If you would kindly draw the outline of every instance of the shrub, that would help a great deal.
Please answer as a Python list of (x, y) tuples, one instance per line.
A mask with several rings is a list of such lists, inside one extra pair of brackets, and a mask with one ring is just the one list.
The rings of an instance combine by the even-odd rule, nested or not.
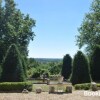
[(78, 84), (74, 85), (75, 89), (78, 90), (89, 90), (91, 85), (90, 83), (86, 83), (82, 84)]
[(84, 54), (80, 51), (79, 50), (75, 56), (74, 55), (73, 66), (71, 80), (72, 84), (75, 85), (73, 84), (87, 83), (91, 82), (90, 73), (88, 61)]
[(23, 67), (22, 62), (21, 56), (17, 47), (15, 44), (12, 44), (9, 48), (7, 52), (2, 65), (2, 69), (1, 80), (3, 82), (21, 82), (25, 80), (25, 76)]
[(96, 84), (98, 85), (96, 86), (100, 88), (100, 84)]
[(100, 81), (100, 46), (96, 45), (95, 48), (95, 49), (91, 57), (90, 66), (91, 70), (91, 74), (93, 81)]
[(30, 82), (4, 82), (0, 83), (0, 91), (22, 91), (24, 89), (28, 89), (26, 90), (32, 91), (32, 83)]
[(42, 75), (44, 75), (42, 74), (46, 75), (46, 78), (48, 78), (50, 74), (48, 70), (46, 69), (42, 69), (38, 68), (34, 70), (33, 73), (32, 78), (38, 78)]
[(71, 73), (72, 67), (72, 59), (69, 54), (66, 54), (63, 59), (62, 74), (62, 76), (65, 78), (63, 79), (68, 79)]
[(50, 66), (48, 69), (51, 75), (56, 75), (60, 73), (61, 73), (62, 66), (62, 62), (56, 62), (54, 63), (53, 61), (52, 64), (51, 62), (49, 66)]
[(0, 64), (0, 77), (1, 79), (2, 68)]
[(34, 70), (33, 73), (32, 78), (39, 78), (40, 76), (40, 72), (36, 70)]

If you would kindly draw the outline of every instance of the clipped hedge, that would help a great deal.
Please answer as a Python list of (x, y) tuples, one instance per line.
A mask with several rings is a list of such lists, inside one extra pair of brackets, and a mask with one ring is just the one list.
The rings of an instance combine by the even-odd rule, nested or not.
[[(81, 84), (78, 84), (74, 85), (75, 89), (78, 90), (87, 90), (91, 89), (91, 83), (85, 83)], [(98, 89), (100, 89), (100, 83), (95, 84), (97, 85)]]
[(98, 84), (97, 82), (97, 86), (100, 91), (100, 83)]
[(24, 89), (28, 89), (26, 90), (32, 91), (32, 83), (30, 82), (4, 82), (0, 83), (0, 91), (22, 91)]
[(100, 84), (97, 83), (97, 87), (100, 87)]
[(74, 85), (75, 89), (78, 90), (89, 90), (91, 86), (91, 83), (86, 83), (82, 84), (78, 84)]

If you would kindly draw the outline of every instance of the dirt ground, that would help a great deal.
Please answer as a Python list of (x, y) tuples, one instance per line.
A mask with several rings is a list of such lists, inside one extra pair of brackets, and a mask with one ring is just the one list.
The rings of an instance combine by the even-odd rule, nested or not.
[(73, 91), (73, 93), (67, 94), (63, 93), (65, 94), (50, 94), (47, 92), (43, 92), (40, 94), (36, 94), (35, 92), (31, 92), (27, 94), (21, 93), (0, 93), (0, 100), (100, 100), (100, 95), (98, 96), (84, 96), (84, 91), (83, 90), (81, 91)]

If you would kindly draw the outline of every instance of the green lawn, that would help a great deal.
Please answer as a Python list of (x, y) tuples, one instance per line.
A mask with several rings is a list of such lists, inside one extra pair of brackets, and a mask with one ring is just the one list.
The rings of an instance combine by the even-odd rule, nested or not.
[(69, 85), (53, 85), (41, 84), (33, 84), (33, 89), (34, 93), (37, 87), (41, 87), (43, 92), (48, 92), (49, 90), (49, 86), (54, 86), (56, 90), (60, 90), (59, 89), (64, 91), (65, 93), (66, 87)]

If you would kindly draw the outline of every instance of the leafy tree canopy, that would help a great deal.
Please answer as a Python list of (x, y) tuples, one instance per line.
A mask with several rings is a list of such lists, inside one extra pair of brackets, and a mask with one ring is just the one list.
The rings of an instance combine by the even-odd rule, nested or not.
[(17, 9), (14, 0), (4, 0), (5, 4), (5, 5), (2, 4), (2, 0), (0, 0), (0, 62), (2, 61), (4, 54), (5, 56), (6, 51), (11, 44), (14, 43), (18, 46), (20, 51), (21, 51), (21, 54), (27, 55), (28, 53), (28, 52), (27, 48), (30, 41), (31, 40), (33, 40), (35, 35), (33, 31), (32, 30), (32, 29), (35, 25), (35, 20), (34, 20), (31, 18), (30, 18), (28, 14), (26, 15), (25, 15), (22, 13), (21, 13), (20, 9)]
[(95, 45), (98, 44), (100, 45), (100, 0), (93, 0), (90, 10), (90, 12), (86, 14), (84, 19), (79, 29), (78, 30), (80, 34), (77, 36), (77, 44), (79, 47), (80, 48), (84, 46), (85, 44), (87, 53), (89, 53), (90, 54), (93, 50)]

